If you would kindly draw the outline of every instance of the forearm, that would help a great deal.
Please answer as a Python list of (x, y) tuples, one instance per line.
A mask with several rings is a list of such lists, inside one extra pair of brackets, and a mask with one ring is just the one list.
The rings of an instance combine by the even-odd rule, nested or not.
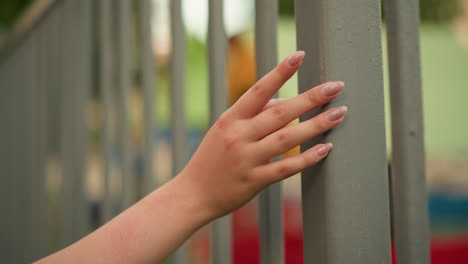
[(88, 236), (65, 249), (38, 262), (41, 263), (160, 263), (176, 249), (193, 233), (211, 220), (210, 213), (200, 207), (200, 203), (190, 193), (190, 188), (183, 182), (175, 178), (134, 205)]
[(219, 119), (206, 134), (192, 158), (180, 175), (139, 202), (93, 233), (71, 246), (39, 262), (44, 263), (159, 263), (168, 256), (199, 228), (216, 218), (234, 211), (244, 205), (270, 184), (283, 180), (319, 162), (326, 157), (333, 147), (331, 143), (317, 145), (298, 155), (277, 161), (272, 159), (312, 138), (328, 131), (343, 121), (347, 106), (333, 108), (301, 123), (290, 126), (285, 126), (305, 113), (328, 103), (339, 95), (344, 86), (343, 82), (331, 82), (321, 85), (290, 99), (269, 104), (269, 100), (278, 90), (296, 71), (302, 63), (304, 52), (296, 52), (280, 63), (275, 69), (265, 76), (250, 89), (229, 109), (221, 115)]

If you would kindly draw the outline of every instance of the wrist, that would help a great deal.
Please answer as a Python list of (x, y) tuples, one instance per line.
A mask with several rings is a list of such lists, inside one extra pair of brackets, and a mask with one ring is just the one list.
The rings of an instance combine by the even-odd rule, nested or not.
[(208, 223), (213, 219), (213, 215), (205, 205), (202, 198), (193, 185), (181, 174), (172, 179), (149, 196), (155, 196), (150, 199), (153, 208), (158, 208), (162, 203), (168, 205), (164, 207), (170, 212), (172, 222), (173, 221), (179, 222), (191, 230), (195, 231)]

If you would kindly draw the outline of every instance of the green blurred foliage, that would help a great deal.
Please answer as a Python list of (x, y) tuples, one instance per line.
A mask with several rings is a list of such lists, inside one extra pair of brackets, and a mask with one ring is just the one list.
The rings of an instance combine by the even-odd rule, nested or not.
[(457, 13), (459, 9), (458, 6), (460, 0), (420, 0), (420, 15), (422, 21), (439, 22), (445, 22), (451, 20)]
[[(425, 22), (446, 22), (451, 20), (457, 13), (459, 9), (458, 4), (460, 0), (420, 0), (420, 12), (421, 20)], [(294, 13), (294, 0), (279, 0), (280, 4), (279, 3), (280, 15), (292, 16)]]
[(1, 0), (0, 3), (0, 24), (3, 24), (7, 26), (11, 26), (24, 9), (31, 1), (32, 0)]

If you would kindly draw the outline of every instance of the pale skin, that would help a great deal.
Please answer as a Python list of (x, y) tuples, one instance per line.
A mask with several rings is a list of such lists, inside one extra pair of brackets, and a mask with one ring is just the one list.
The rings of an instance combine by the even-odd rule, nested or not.
[(294, 75), (302, 63), (304, 52), (298, 51), (289, 56), (245, 93), (234, 105), (225, 112), (210, 129), (190, 161), (180, 174), (89, 235), (66, 248), (38, 261), (40, 263), (160, 263), (172, 253), (197, 230), (217, 218), (227, 214), (243, 206), (262, 190), (272, 184), (285, 179), (319, 162), (326, 157), (333, 147), (331, 143), (319, 144), (298, 155), (277, 161), (270, 160), (302, 143), (327, 131), (341, 123), (347, 110), (345, 106), (330, 109), (306, 121), (290, 126), (284, 127), (289, 123), (305, 113), (330, 102), (339, 95), (344, 86), (343, 82), (328, 82), (288, 100), (270, 100), (286, 81)]

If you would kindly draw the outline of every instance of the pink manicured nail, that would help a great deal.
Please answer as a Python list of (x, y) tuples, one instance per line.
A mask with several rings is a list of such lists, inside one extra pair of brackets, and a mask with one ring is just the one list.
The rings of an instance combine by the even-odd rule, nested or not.
[(330, 82), (322, 88), (322, 94), (325, 96), (332, 96), (336, 94), (341, 91), (344, 87), (344, 83), (340, 81), (335, 81), (337, 82)]
[(305, 52), (303, 51), (296, 51), (296, 52), (289, 56), (287, 62), (290, 67), (294, 67), (298, 65), (303, 59), (305, 55)]
[(328, 117), (329, 121), (336, 121), (343, 117), (347, 111), (349, 109), (345, 106), (340, 106), (342, 107), (339, 107), (329, 113), (328, 112)]
[(328, 154), (333, 147), (333, 144), (331, 143), (325, 143), (327, 144), (323, 144), (323, 146), (319, 147), (317, 150), (317, 152), (319, 156), (323, 156), (327, 154)]

